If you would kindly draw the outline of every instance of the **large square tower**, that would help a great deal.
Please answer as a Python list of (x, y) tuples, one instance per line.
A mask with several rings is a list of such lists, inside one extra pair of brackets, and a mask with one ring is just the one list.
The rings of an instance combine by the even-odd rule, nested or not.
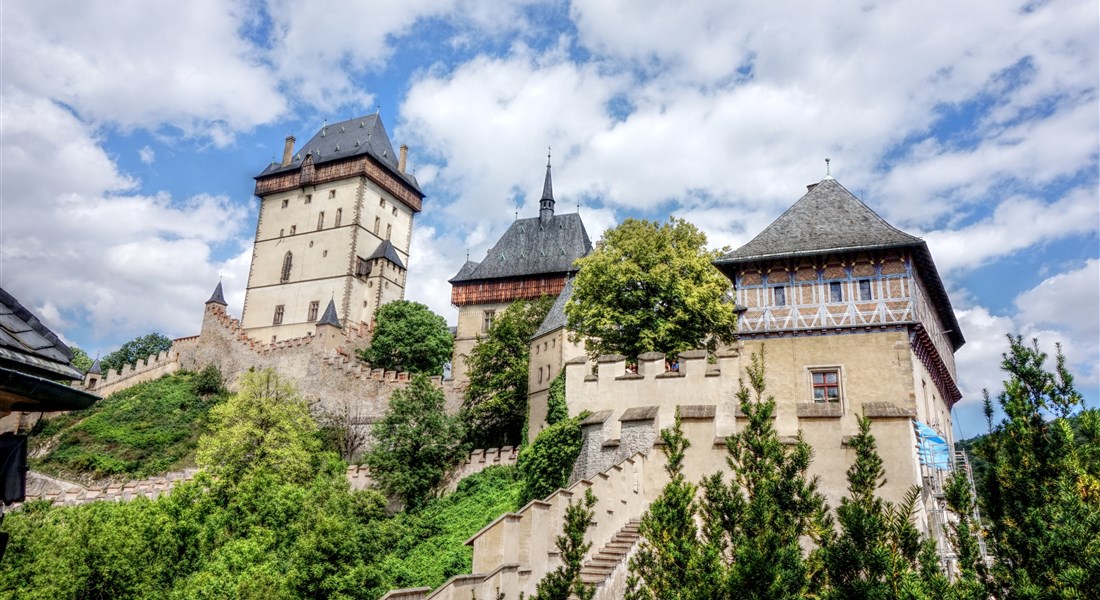
[(406, 172), (407, 146), (401, 146), (400, 154), (395, 153), (378, 114), (323, 126), (299, 152), (294, 150), (294, 137), (287, 137), (282, 162), (269, 165), (256, 179), (255, 195), (260, 198), (260, 211), (241, 324), (255, 339), (276, 341), (310, 334), (328, 302), (334, 300), (339, 321), (350, 328), (369, 324), (378, 306), (404, 297), (410, 244), (414, 217), (421, 209), (424, 196), (414, 176)]

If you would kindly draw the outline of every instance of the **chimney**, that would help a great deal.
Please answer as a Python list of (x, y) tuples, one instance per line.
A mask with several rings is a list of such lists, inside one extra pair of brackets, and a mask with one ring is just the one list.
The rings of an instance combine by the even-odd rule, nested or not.
[(295, 137), (291, 135), (286, 137), (285, 141), (284, 152), (281, 164), (282, 168), (291, 165), (294, 148)]
[(398, 165), (398, 171), (405, 174), (408, 152), (408, 147), (405, 143), (400, 146), (400, 153)]

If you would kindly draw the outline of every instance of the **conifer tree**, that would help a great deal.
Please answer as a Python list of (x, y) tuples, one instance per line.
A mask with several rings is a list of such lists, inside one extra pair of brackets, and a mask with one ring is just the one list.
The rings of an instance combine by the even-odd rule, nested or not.
[(949, 507), (956, 517), (950, 524), (949, 536), (957, 557), (957, 576), (951, 586), (951, 597), (960, 600), (980, 600), (990, 596), (988, 588), (990, 584), (987, 567), (981, 555), (979, 543), (977, 536), (981, 535), (978, 524), (973, 521), (975, 501), (971, 492), (970, 481), (962, 470), (956, 469), (944, 485), (944, 494)]
[(849, 496), (842, 499), (836, 512), (840, 535), (826, 545), (823, 552), (830, 585), (826, 598), (833, 599), (920, 597), (924, 586), (920, 570), (921, 536), (912, 521), (912, 515), (921, 489), (912, 487), (901, 503), (895, 506), (875, 494), (886, 483), (882, 460), (876, 449), (876, 441), (870, 430), (871, 420), (863, 416), (859, 420), (859, 434), (850, 440), (857, 459), (847, 471)]
[(556, 542), (563, 564), (557, 569), (547, 574), (539, 583), (531, 600), (591, 600), (595, 593), (595, 586), (583, 583), (580, 576), (583, 557), (592, 544), (583, 540), (594, 515), (592, 508), (598, 499), (590, 489), (586, 489), (584, 498), (575, 502), (570, 501), (566, 511), (563, 535), (557, 537)]
[(1086, 410), (1080, 415), (1081, 431), (1075, 432), (1067, 417), (1084, 406), (1058, 345), (1054, 372), (1045, 368), (1047, 354), (1039, 350), (1037, 339), (1028, 347), (1019, 336), (1008, 335), (1010, 350), (1003, 355), (1002, 369), (1009, 375), (997, 400), (1007, 418), (995, 427), (992, 422), (993, 404), (986, 393), (985, 408), (991, 434), (980, 452), (991, 468), (981, 487), (984, 512), (991, 522), (991, 550), (996, 559), (994, 577), (1005, 598), (1087, 598), (1100, 589), (1100, 498), (1095, 457), (1100, 453), (1096, 433), (1097, 410)]
[(793, 447), (787, 448), (779, 438), (771, 419), (776, 406), (774, 397), (765, 397), (765, 365), (763, 351), (753, 355), (747, 370), (750, 388), (741, 383), (737, 398), (747, 422), (740, 433), (727, 437), (727, 462), (733, 479), (727, 484), (718, 473), (704, 481), (703, 526), (709, 550), (728, 559), (728, 567), (716, 575), (720, 588), (713, 597), (780, 600), (800, 598), (823, 585), (819, 550), (803, 551), (802, 538), (819, 545), (830, 533), (832, 527), (823, 495), (817, 491), (817, 480), (806, 475), (813, 455), (811, 448), (799, 434)]
[(669, 481), (643, 517), (639, 529), (642, 539), (641, 546), (629, 563), (628, 600), (652, 600), (707, 599), (714, 598), (718, 556), (701, 543), (695, 519), (697, 508), (695, 497), (698, 486), (686, 481), (683, 471), (685, 452), (691, 444), (682, 433), (680, 413), (677, 409), (673, 428), (662, 429), (661, 437), (665, 445), (660, 449), (666, 460), (665, 470), (668, 474)]

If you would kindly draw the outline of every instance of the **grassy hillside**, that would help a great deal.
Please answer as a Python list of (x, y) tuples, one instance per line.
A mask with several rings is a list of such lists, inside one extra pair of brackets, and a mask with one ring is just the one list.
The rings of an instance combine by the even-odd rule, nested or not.
[(427, 586), (436, 588), (453, 575), (472, 572), (472, 549), (463, 544), (469, 537), (498, 517), (515, 509), (523, 484), (514, 467), (493, 466), (462, 481), (455, 493), (431, 501), (417, 513), (398, 513), (386, 524), (393, 536), (389, 552), (378, 562), (385, 588), (377, 590), (380, 595), (393, 588)]
[(32, 433), (31, 451), (46, 452), (31, 461), (32, 469), (65, 477), (80, 479), (112, 477), (142, 478), (193, 465), (193, 455), (199, 436), (206, 431), (208, 411), (227, 397), (220, 387), (220, 376), (216, 370), (206, 370), (200, 373), (181, 372), (137, 385), (100, 400), (91, 408), (40, 422)]

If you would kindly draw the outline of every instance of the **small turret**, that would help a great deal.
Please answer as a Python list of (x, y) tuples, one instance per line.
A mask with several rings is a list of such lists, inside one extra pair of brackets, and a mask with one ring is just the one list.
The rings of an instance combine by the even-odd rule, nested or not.
[(550, 220), (554, 215), (554, 209), (555, 201), (553, 195), (551, 171), (550, 155), (548, 151), (548, 158), (542, 196), (540, 200), (540, 221), (544, 222)]
[(340, 346), (343, 338), (342, 333), (342, 325), (337, 315), (337, 311), (335, 305), (334, 300), (331, 299), (322, 316), (316, 323), (315, 335), (321, 342), (326, 351), (333, 350)]
[(84, 389), (91, 390), (95, 389), (102, 378), (102, 374), (99, 357), (97, 356), (89, 370), (85, 373), (84, 380)]
[(218, 304), (222, 306), (227, 306), (227, 303), (224, 298), (222, 284), (220, 280), (217, 285), (210, 298), (206, 302), (207, 305), (212, 304)]

